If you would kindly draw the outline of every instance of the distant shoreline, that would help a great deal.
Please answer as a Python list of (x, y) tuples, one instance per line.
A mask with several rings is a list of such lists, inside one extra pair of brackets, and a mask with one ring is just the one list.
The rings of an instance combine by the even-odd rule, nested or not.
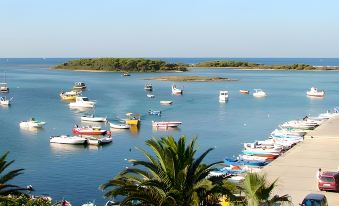
[(233, 79), (222, 77), (215, 77), (197, 76), (159, 76), (161, 77), (156, 77), (146, 78), (143, 80), (151, 80), (166, 81), (183, 82), (208, 82), (225, 81), (237, 81), (237, 79)]

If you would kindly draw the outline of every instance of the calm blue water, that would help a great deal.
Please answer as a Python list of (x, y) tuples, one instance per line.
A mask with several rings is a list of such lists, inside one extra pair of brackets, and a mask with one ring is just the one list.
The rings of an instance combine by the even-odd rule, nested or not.
[[(176, 83), (180, 87), (184, 86), (185, 92), (183, 96), (171, 96), (171, 82), (152, 81), (154, 88), (155, 99), (148, 99), (144, 90), (145, 78), (163, 75), (173, 75), (164, 73), (133, 74), (129, 77), (122, 77), (117, 73), (89, 73), (66, 71), (57, 71), (48, 69), (48, 65), (64, 62), (64, 59), (0, 59), (0, 77), (2, 81), (2, 70), (6, 71), (7, 81), (11, 89), (8, 97), (14, 97), (13, 105), (8, 108), (0, 106), (0, 153), (10, 151), (10, 159), (16, 159), (15, 168), (25, 168), (25, 174), (18, 177), (15, 183), (21, 185), (33, 185), (37, 193), (48, 193), (55, 199), (67, 198), (75, 205), (95, 200), (98, 205), (103, 205), (104, 200), (98, 186), (111, 178), (124, 168), (131, 165), (124, 159), (143, 158), (134, 147), (144, 147), (144, 141), (150, 137), (170, 135), (179, 136), (184, 134), (190, 137), (198, 137), (199, 152), (211, 147), (215, 147), (208, 157), (207, 161), (219, 161), (225, 157), (239, 154), (243, 143), (264, 138), (283, 121), (302, 117), (309, 114), (315, 115), (339, 105), (339, 72), (266, 71), (243, 71), (227, 69), (195, 69), (189, 72), (174, 75), (182, 75), (222, 76), (240, 80), (233, 82), (186, 83)], [(81, 124), (79, 120), (82, 113), (70, 110), (67, 103), (60, 101), (58, 94), (62, 89), (69, 89), (75, 81), (85, 81), (89, 89), (83, 94), (97, 101), (96, 114), (106, 116), (112, 121), (128, 112), (138, 112), (143, 114), (141, 126), (138, 131), (113, 131), (113, 143), (104, 147), (88, 147), (64, 145), (50, 145), (49, 140), (50, 135), (70, 134), (73, 124)], [(178, 130), (168, 131), (152, 131), (151, 120), (181, 120), (183, 124)], [(19, 128), (18, 123), (31, 117), (48, 122), (46, 127), (39, 131), (26, 131)], [(249, 95), (239, 95), (239, 89), (251, 90), (260, 87), (268, 93), (268, 98), (256, 99)], [(326, 97), (322, 99), (311, 99), (306, 97), (305, 93), (312, 85), (326, 91)], [(231, 99), (225, 104), (218, 102), (218, 90), (229, 90)], [(149, 109), (163, 110), (163, 114), (161, 118), (145, 115)], [(173, 106), (159, 106), (159, 100), (174, 100)], [(325, 60), (324, 65), (338, 65), (339, 59)], [(193, 59), (186, 59), (187, 63), (197, 61)], [(289, 60), (281, 59), (283, 63)], [(273, 62), (269, 58), (266, 62)]]

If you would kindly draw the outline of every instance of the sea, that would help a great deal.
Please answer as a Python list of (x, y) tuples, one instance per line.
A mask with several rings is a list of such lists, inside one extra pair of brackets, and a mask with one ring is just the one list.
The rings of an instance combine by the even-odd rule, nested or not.
[[(104, 205), (108, 199), (103, 197), (104, 192), (99, 189), (100, 185), (107, 182), (125, 168), (133, 167), (127, 159), (145, 159), (137, 148), (149, 149), (145, 144), (146, 140), (155, 137), (173, 136), (177, 138), (184, 135), (189, 139), (197, 138), (198, 155), (210, 148), (215, 148), (206, 158), (205, 163), (221, 161), (226, 157), (233, 157), (241, 153), (243, 143), (266, 139), (272, 131), (285, 121), (302, 118), (306, 116), (315, 116), (339, 106), (339, 71), (249, 71), (233, 69), (192, 69), (183, 73), (133, 73), (128, 77), (124, 77), (119, 73), (97, 73), (57, 70), (51, 69), (54, 65), (66, 62), (72, 58), (0, 58), (0, 81), (6, 81), (11, 91), (7, 94), (1, 93), (0, 95), (13, 98), (11, 107), (0, 106), (0, 154), (10, 151), (8, 159), (16, 161), (9, 169), (25, 168), (24, 174), (17, 177), (11, 183), (23, 186), (32, 185), (35, 190), (33, 194), (48, 194), (55, 200), (67, 199), (74, 205), (80, 205), (87, 202), (93, 202), (97, 205)], [(117, 122), (129, 112), (141, 113), (141, 124), (138, 129), (124, 130), (112, 130), (113, 143), (103, 146), (79, 146), (50, 144), (49, 140), (51, 136), (66, 134), (71, 134), (74, 125), (89, 125), (80, 121), (80, 117), (85, 114), (94, 114), (98, 116), (106, 116), (110, 122)], [(339, 58), (159, 58), (166, 61), (192, 64), (202, 61), (222, 59), (223, 60), (236, 60), (267, 64), (287, 64), (302, 63), (317, 66), (339, 66)], [(82, 95), (98, 102), (95, 110), (79, 111), (70, 109), (68, 103), (60, 100), (59, 93), (71, 89), (75, 82), (86, 82), (87, 88)], [(202, 82), (176, 82), (177, 87), (185, 89), (182, 96), (171, 96), (171, 86), (174, 82), (156, 81), (149, 81), (144, 78), (162, 76), (171, 75), (217, 76), (230, 78), (238, 81)], [(32, 117), (47, 123), (42, 130), (27, 130), (19, 127), (20, 121), (27, 120)], [(182, 125), (178, 129), (164, 130), (152, 129), (151, 121), (181, 121)], [(244, 95), (239, 93), (240, 88), (247, 90), (262, 89), (269, 95), (264, 98), (255, 98), (251, 95)], [(326, 91), (325, 98), (308, 98), (305, 92), (313, 86)], [(220, 90), (229, 90), (229, 102), (219, 104), (218, 95)], [(143, 86), (149, 82), (153, 84), (155, 98), (148, 98)], [(147, 114), (149, 109), (162, 111), (161, 117)], [(160, 106), (160, 100), (173, 100), (172, 106)], [(109, 125), (104, 123), (98, 125), (109, 130)]]

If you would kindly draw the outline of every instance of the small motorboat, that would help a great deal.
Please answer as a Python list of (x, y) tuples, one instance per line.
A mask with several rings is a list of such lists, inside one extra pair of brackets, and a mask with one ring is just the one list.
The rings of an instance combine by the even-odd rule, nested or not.
[(78, 96), (77, 98), (76, 96), (76, 101), (74, 102), (69, 103), (69, 106), (74, 108), (78, 108), (82, 107), (87, 108), (93, 108), (95, 106), (96, 102), (92, 101), (91, 101), (86, 97)]
[(319, 90), (315, 87), (311, 87), (311, 88), (310, 90), (306, 92), (307, 96), (314, 97), (324, 97), (325, 93), (323, 90)]
[(154, 98), (156, 96), (152, 94), (147, 94), (147, 97), (152, 98)]
[(126, 72), (121, 75), (123, 76), (132, 76), (128, 73)]
[(90, 137), (86, 137), (87, 141), (87, 144), (92, 145), (101, 145), (108, 144), (112, 142), (112, 137), (104, 137), (100, 138)]
[(161, 111), (154, 110), (150, 110), (149, 109), (148, 114), (153, 115), (161, 116)]
[(73, 89), (80, 90), (82, 90), (86, 89), (87, 86), (86, 86), (84, 82), (76, 82), (73, 87)]
[(253, 96), (258, 98), (262, 97), (266, 97), (268, 95), (261, 89), (254, 89), (255, 93), (254, 91)]
[(31, 118), (30, 120), (26, 121), (21, 121), (19, 125), (20, 127), (35, 128), (41, 128), (47, 123), (45, 122), (35, 120), (35, 118)]
[(153, 87), (151, 83), (147, 83), (146, 85), (145, 83), (144, 90), (149, 91), (153, 91)]
[(224, 102), (228, 101), (229, 94), (228, 91), (219, 91), (219, 102)]
[(163, 100), (159, 102), (161, 103), (159, 104), (166, 105), (170, 105), (174, 102), (173, 101)]
[(140, 124), (141, 118), (140, 114), (134, 113), (126, 113), (127, 120), (126, 118), (125, 120), (125, 124), (131, 125), (135, 125), (138, 126)]
[(172, 86), (172, 94), (175, 95), (182, 95), (183, 93), (183, 89), (178, 89), (174, 83)]
[(249, 90), (240, 90), (240, 93), (243, 94), (249, 94)]
[(65, 92), (63, 91), (58, 95), (60, 96), (62, 100), (75, 100), (77, 96), (78, 97), (81, 93), (81, 91), (77, 90), (71, 90), (73, 91), (69, 91)]
[(107, 118), (105, 117), (97, 117), (93, 115), (85, 115), (81, 117), (81, 121), (96, 122), (106, 122), (107, 120)]
[(177, 127), (182, 124), (182, 122), (176, 121), (162, 121), (158, 122), (152, 121), (152, 127), (161, 127), (165, 128), (170, 127)]
[(0, 92), (5, 93), (9, 92), (9, 86), (8, 88), (7, 83), (0, 83)]
[(77, 127), (77, 124), (72, 130), (72, 131), (74, 134), (83, 135), (102, 135), (106, 134), (107, 130), (100, 129), (102, 128), (100, 127), (93, 127), (95, 126), (91, 127), (92, 126), (86, 127)]
[(224, 161), (225, 164), (230, 165), (244, 165), (255, 166), (262, 167), (268, 164), (269, 163), (264, 160), (247, 160), (239, 159), (225, 158)]
[(273, 160), (274, 158), (275, 157), (270, 158), (272, 157), (264, 156), (248, 155), (242, 154), (244, 155), (239, 155), (239, 159), (243, 160), (247, 160), (251, 161), (255, 160), (256, 161), (262, 161)]
[(130, 127), (130, 125), (126, 124), (117, 124), (109, 123), (111, 128), (118, 129), (129, 129)]
[(86, 144), (87, 140), (88, 139), (78, 136), (61, 135), (59, 136), (51, 136), (50, 139), (50, 143), (67, 144)]
[(9, 99), (8, 100), (6, 96), (2, 96), (4, 97), (0, 97), (0, 105), (10, 105), (13, 98), (13, 97)]

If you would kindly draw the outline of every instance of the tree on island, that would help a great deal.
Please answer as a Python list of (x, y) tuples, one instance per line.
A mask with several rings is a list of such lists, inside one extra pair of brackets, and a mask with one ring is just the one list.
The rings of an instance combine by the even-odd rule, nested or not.
[(222, 162), (217, 162), (206, 165), (202, 163), (207, 154), (214, 149), (210, 148), (196, 158), (196, 139), (194, 138), (190, 143), (186, 143), (186, 137), (182, 136), (176, 141), (173, 137), (153, 138), (146, 141), (146, 145), (153, 151), (154, 156), (142, 149), (139, 149), (147, 159), (146, 161), (138, 160), (128, 160), (137, 167), (124, 170), (115, 177), (99, 187), (102, 189), (109, 190), (105, 194), (106, 197), (124, 196), (120, 204), (123, 205), (145, 205), (182, 206), (215, 205), (216, 203), (210, 203), (210, 197), (226, 195), (229, 197), (234, 197), (228, 188), (223, 186), (224, 182), (208, 178), (209, 173), (213, 170), (214, 166)]

